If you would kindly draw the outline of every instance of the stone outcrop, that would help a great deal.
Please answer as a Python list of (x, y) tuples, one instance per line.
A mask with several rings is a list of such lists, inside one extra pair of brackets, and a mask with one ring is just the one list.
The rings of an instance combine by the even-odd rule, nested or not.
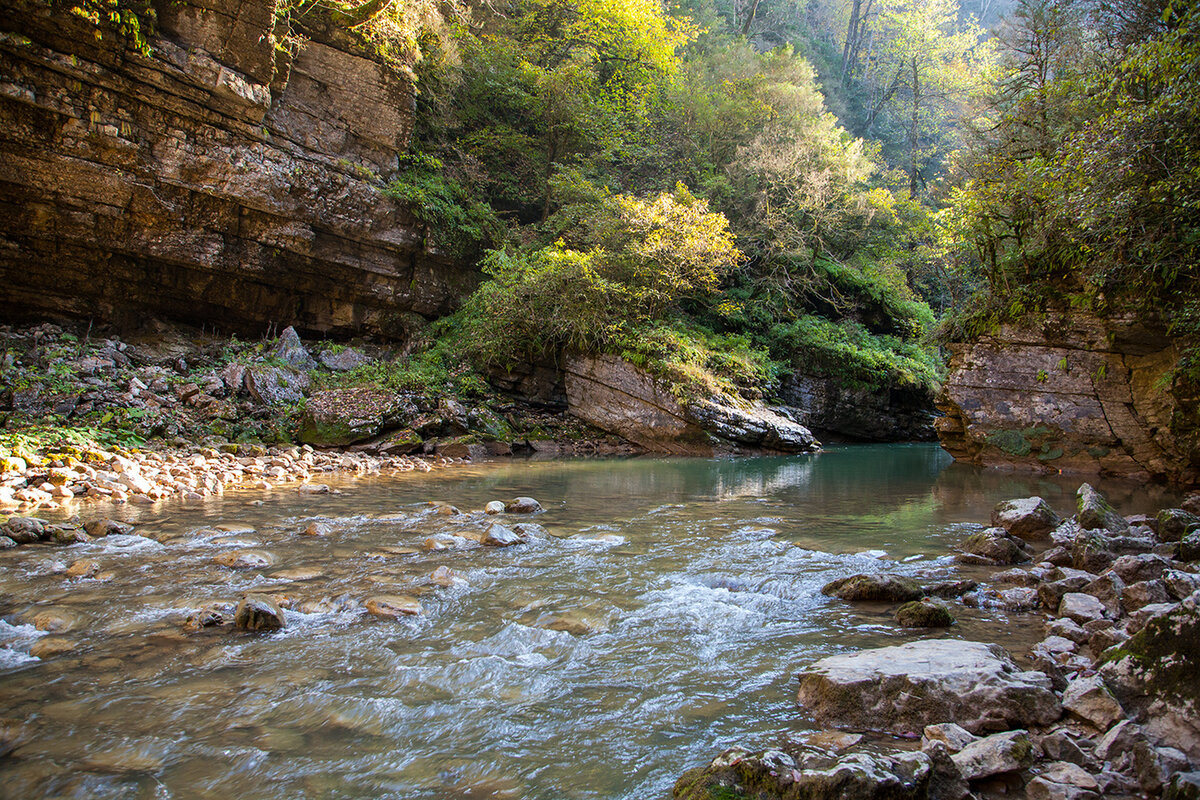
[(828, 432), (837, 436), (866, 441), (933, 441), (937, 436), (934, 427), (934, 399), (926, 390), (889, 387), (873, 390), (851, 387), (842, 381), (797, 373), (784, 378), (779, 389), (780, 398), (787, 406), (805, 410), (799, 422), (819, 433)]
[(1160, 332), (1130, 320), (1102, 320), (1092, 315), (1049, 313), (1037, 324), (1007, 325), (971, 344), (951, 344), (950, 371), (937, 406), (946, 414), (936, 422), (941, 443), (956, 459), (989, 466), (1012, 465), (1054, 471), (1107, 474), (1188, 483), (1200, 479), (1200, 440), (1195, 423), (1197, 398), (1177, 396), (1169, 375), (1179, 356), (1170, 339)]
[[(475, 285), (476, 274), (443, 256), (410, 211), (382, 192), (411, 136), (414, 102), (412, 78), (379, 59), (334, 26), (306, 28), (306, 19), (278, 20), (270, 0), (207, 0), (185, 3), (156, 2), (160, 28), (147, 58), (109, 29), (97, 40), (94, 27), (70, 15), (50, 14), (49, 4), (3, 0), (0, 6), (0, 273), (10, 318), (51, 313), (127, 324), (152, 314), (260, 335), (271, 323), (294, 323), (301, 331), (340, 334), (367, 332), (403, 338), (418, 315), (440, 316)], [(298, 51), (281, 46), (281, 25), (307, 37)]]
[(694, 399), (686, 403), (675, 397), (667, 386), (646, 372), (615, 356), (602, 355), (594, 357), (569, 356), (563, 368), (565, 389), (570, 413), (588, 423), (652, 451), (686, 455), (709, 455), (723, 450), (744, 449), (756, 452), (806, 452), (815, 450), (821, 445), (807, 428), (758, 403), (735, 404), (725, 399)]
[(903, 734), (919, 733), (925, 725), (952, 721), (973, 733), (1007, 729), (1016, 725), (1054, 722), (1061, 714), (1060, 703), (1051, 690), (1050, 679), (1039, 672), (1022, 672), (1004, 650), (997, 645), (944, 639), (919, 641), (822, 659), (801, 673), (798, 700), (818, 722), (852, 730), (880, 730)]

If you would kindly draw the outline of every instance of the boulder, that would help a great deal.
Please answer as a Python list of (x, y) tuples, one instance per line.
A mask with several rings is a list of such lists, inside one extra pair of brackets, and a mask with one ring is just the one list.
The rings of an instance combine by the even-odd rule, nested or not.
[(365, 603), (368, 613), (376, 616), (394, 618), (419, 615), (422, 611), (421, 603), (416, 598), (405, 595), (377, 595), (368, 598)]
[(979, 563), (997, 565), (1008, 565), (1030, 560), (1026, 551), (1027, 545), (1021, 540), (1009, 534), (1004, 528), (993, 527), (971, 535), (961, 544), (961, 548), (969, 556), (965, 559), (970, 563)]
[(923, 731), (923, 750), (928, 743), (940, 743), (946, 747), (949, 752), (956, 753), (960, 751), (966, 746), (980, 738), (954, 723), (940, 723), (926, 726)]
[(1127, 586), (1119, 576), (1112, 572), (1108, 572), (1081, 588), (1081, 592), (1091, 595), (1101, 602), (1105, 609), (1107, 616), (1115, 618), (1121, 614), (1122, 606), (1122, 594)]
[(1161, 579), (1165, 573), (1177, 567), (1171, 560), (1157, 554), (1123, 555), (1114, 561), (1111, 566), (1112, 572), (1120, 577), (1127, 585), (1144, 581)]
[(244, 630), (255, 631), (264, 631), (282, 629), (286, 624), (283, 612), (273, 599), (264, 595), (250, 594), (241, 600), (236, 609), (234, 620), (237, 627)]
[(132, 535), (134, 532), (134, 526), (114, 520), (105, 518), (105, 519), (92, 520), (84, 525), (84, 529), (88, 535), (94, 538), (98, 538), (113, 535)]
[(1124, 711), (1120, 704), (1107, 688), (1100, 676), (1093, 676), (1076, 678), (1067, 685), (1062, 697), (1062, 706), (1066, 711), (1087, 722), (1100, 731), (1106, 731), (1117, 721), (1124, 717)]
[(822, 594), (850, 601), (897, 602), (905, 602), (918, 599), (924, 595), (921, 587), (911, 579), (884, 573), (860, 574), (834, 580), (821, 589)]
[(1165, 509), (1159, 512), (1156, 518), (1156, 532), (1159, 539), (1164, 542), (1178, 542), (1186, 535), (1195, 530), (1200, 530), (1200, 516), (1182, 509)]
[(1081, 624), (1104, 618), (1106, 611), (1102, 603), (1092, 595), (1080, 593), (1065, 593), (1061, 599), (1057, 615), (1071, 619)]
[(334, 372), (348, 372), (366, 364), (371, 363), (371, 359), (359, 350), (352, 348), (334, 349), (330, 348), (320, 352), (319, 359), (321, 365)]
[(497, 515), (505, 512), (505, 503), (497, 500), (498, 501), (489, 501), (484, 508), (484, 513), (490, 515)]
[(499, 547), (505, 547), (522, 543), (523, 539), (513, 530), (505, 526), (498, 524), (493, 524), (488, 527), (480, 541), (484, 546)]
[(1123, 608), (1129, 612), (1135, 611), (1148, 605), (1168, 603), (1172, 599), (1168, 591), (1167, 584), (1162, 580), (1149, 580), (1135, 583), (1125, 588), (1122, 593), (1121, 600)]
[(1178, 543), (1175, 551), (1176, 557), (1179, 561), (1192, 562), (1200, 560), (1200, 532), (1193, 532), (1188, 534)]
[(1046, 538), (1063, 522), (1058, 514), (1040, 497), (1034, 497), (1003, 501), (994, 507), (991, 517), (991, 525), (1003, 528), (1012, 535), (1025, 540), (1037, 540)]
[(1200, 682), (1195, 677), (1200, 674), (1200, 590), (1165, 612), (1150, 617), (1141, 630), (1106, 657), (1101, 672), (1116, 698), (1160, 743), (1183, 751), (1193, 763), (1200, 761)]
[(914, 735), (928, 725), (951, 721), (974, 733), (1011, 728), (1015, 724), (1049, 724), (1061, 715), (1060, 703), (1050, 689), (1050, 679), (1040, 672), (1023, 672), (999, 645), (945, 639), (927, 640), (825, 658), (800, 673), (799, 701), (819, 723), (857, 730), (881, 730)]
[(505, 503), (504, 507), (505, 513), (516, 514), (530, 514), (539, 513), (544, 510), (540, 503), (536, 499), (529, 497), (517, 497)]
[(792, 747), (789, 751), (771, 750), (752, 753), (742, 748), (733, 748), (722, 753), (707, 766), (691, 770), (679, 778), (673, 788), (672, 797), (678, 800), (721, 800), (732, 797), (791, 798), (798, 800), (926, 800), (933, 796), (945, 800), (959, 800), (952, 794), (933, 794), (934, 764), (930, 755), (923, 753), (907, 753), (890, 755), (857, 753), (842, 755), (815, 748)]
[(1163, 574), (1163, 580), (1172, 599), (1181, 600), (1200, 589), (1200, 574), (1178, 570), (1171, 570)]
[(899, 626), (907, 628), (940, 628), (949, 627), (954, 624), (954, 617), (944, 603), (927, 600), (908, 601), (896, 610), (895, 618)]
[(365, 388), (349, 388), (315, 392), (307, 401), (300, 422), (299, 440), (307, 444), (322, 447), (343, 446), (370, 439), (378, 435), (400, 410), (401, 404), (396, 394), (385, 390)]
[(968, 744), (960, 751), (951, 757), (964, 778), (971, 781), (1028, 768), (1034, 761), (1034, 749), (1025, 730), (1015, 730), (984, 737)]
[(46, 525), (41, 519), (30, 517), (12, 517), (0, 529), (5, 535), (18, 544), (31, 544), (40, 541), (45, 535)]
[(268, 353), (270, 357), (296, 370), (307, 371), (315, 369), (317, 364), (304, 346), (294, 328), (289, 326), (280, 334), (275, 345)]
[(1084, 483), (1079, 488), (1077, 492), (1077, 519), (1081, 527), (1087, 530), (1098, 529), (1121, 535), (1129, 533), (1129, 526), (1125, 518), (1115, 511), (1104, 495), (1095, 489), (1090, 484)]
[(271, 406), (291, 405), (300, 402), (312, 382), (307, 374), (293, 368), (259, 363), (247, 368), (245, 378), (247, 389), (256, 401)]
[(1071, 558), (1071, 564), (1074, 568), (1091, 573), (1100, 573), (1109, 567), (1117, 557), (1111, 538), (1106, 533), (1095, 530), (1081, 530), (1077, 534), (1071, 544), (1070, 550)]
[(1200, 771), (1182, 772), (1174, 774), (1165, 789), (1162, 796), (1163, 800), (1200, 800)]

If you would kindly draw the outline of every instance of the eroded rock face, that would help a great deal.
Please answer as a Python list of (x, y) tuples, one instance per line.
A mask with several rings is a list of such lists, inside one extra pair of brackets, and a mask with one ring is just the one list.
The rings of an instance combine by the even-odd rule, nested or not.
[(1091, 315), (1050, 313), (1037, 325), (1008, 325), (972, 344), (951, 344), (950, 371), (937, 406), (946, 414), (935, 423), (943, 446), (958, 460), (985, 465), (1006, 465), (1067, 472), (1115, 474), (1188, 483), (1200, 479), (1200, 438), (1195, 429), (1195, 398), (1175, 398), (1167, 374), (1175, 365), (1178, 351), (1163, 333), (1131, 320), (1101, 320)]
[(759, 404), (734, 405), (714, 400), (700, 400), (684, 405), (662, 384), (647, 373), (615, 356), (603, 355), (595, 357), (569, 356), (564, 367), (564, 382), (570, 414), (652, 451), (688, 455), (709, 455), (720, 450), (741, 447), (755, 451), (804, 452), (815, 450), (820, 444), (807, 428)]
[(412, 80), (380, 62), (335, 31), (301, 30), (301, 21), (291, 20), (292, 28), (310, 38), (293, 59), (280, 44), (271, 0), (207, 0), (197, 3), (156, 3), (161, 32), (149, 58), (138, 55), (114, 32), (97, 39), (91, 26), (67, 15), (49, 15), (48, 4), (3, 0), (0, 29), (0, 273), (11, 315), (58, 313), (130, 323), (151, 314), (260, 335), (269, 323), (290, 323), (307, 332), (406, 334), (409, 312), (430, 316), (446, 312), (476, 282), (474, 272), (450, 263), (407, 209), (381, 193), (410, 137), (414, 102)]
[(788, 406), (805, 409), (805, 415), (799, 422), (812, 429), (868, 441), (931, 441), (936, 438), (932, 396), (924, 390), (889, 387), (873, 391), (848, 387), (841, 381), (798, 374), (784, 378), (780, 387), (780, 397)]
[(1000, 646), (954, 640), (927, 640), (822, 659), (800, 674), (799, 701), (819, 723), (856, 730), (881, 730), (903, 734), (919, 734), (926, 725), (951, 721), (974, 733), (1032, 724), (1047, 724), (1059, 718), (1061, 709), (1048, 677), (1039, 672), (1023, 672)]

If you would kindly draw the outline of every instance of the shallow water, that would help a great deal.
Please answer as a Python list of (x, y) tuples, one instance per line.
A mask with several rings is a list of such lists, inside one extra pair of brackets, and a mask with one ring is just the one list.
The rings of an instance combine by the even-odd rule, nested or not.
[[(243, 493), (192, 507), (87, 509), (135, 521), (154, 540), (122, 536), (69, 547), (23, 547), (0, 554), (0, 689), (5, 717), (24, 725), (17, 751), (0, 761), (0, 797), (288, 798), (650, 798), (667, 796), (675, 777), (733, 743), (764, 747), (807, 728), (794, 703), (794, 673), (825, 654), (911, 640), (920, 634), (894, 628), (887, 607), (857, 607), (819, 595), (822, 584), (858, 571), (949, 574), (948, 548), (985, 519), (997, 500), (1039, 493), (1062, 513), (1070, 511), (1078, 479), (987, 472), (954, 463), (934, 445), (840, 446), (809, 456), (734, 460), (638, 459), (484, 464), (420, 475), (344, 482), (334, 495)], [(234, 601), (249, 589), (286, 597), (288, 627), (280, 633), (186, 632), (181, 624), (188, 612), (212, 602)], [(510, 548), (483, 548), (470, 538), (494, 520), (478, 512), (488, 500), (531, 494), (547, 509), (533, 519), (553, 536)], [(1037, 616), (956, 608), (959, 624), (941, 636), (1001, 641), (1016, 651), (1042, 636)], [(424, 614), (399, 620), (369, 616), (362, 604), (375, 594), (416, 594)], [(1153, 510), (1172, 499), (1142, 487), (1102, 484), (1125, 513)], [(241, 548), (265, 552), (274, 563), (262, 569), (230, 569), (212, 561), (216, 555)], [(66, 578), (62, 571), (81, 557), (99, 562), (94, 578)], [(299, 535), (314, 520), (333, 526), (326, 538)], [(71, 649), (39, 659), (28, 654), (50, 642)], [(35, 616), (48, 614), (65, 631), (37, 631)], [(430, 553), (423, 542), (439, 533), (452, 549)], [(429, 501), (452, 504), (465, 513), (444, 516)]]

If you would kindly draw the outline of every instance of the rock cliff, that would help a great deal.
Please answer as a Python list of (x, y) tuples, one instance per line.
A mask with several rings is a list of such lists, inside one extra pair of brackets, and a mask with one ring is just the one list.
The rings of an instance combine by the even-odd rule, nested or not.
[[(204, 0), (186, 3), (156, 2), (159, 26), (147, 58), (113, 32), (97, 38), (91, 24), (48, 10), (49, 3), (2, 1), (0, 5), (0, 274), (9, 318), (54, 313), (123, 323), (156, 314), (230, 330), (261, 333), (269, 323), (293, 324), (304, 332), (404, 335), (413, 315), (443, 315), (475, 282), (474, 272), (440, 255), (410, 212), (381, 192), (412, 132), (414, 89), (406, 73), (380, 61), (337, 29), (301, 29), (299, 21), (277, 20), (271, 0)], [(306, 39), (295, 53), (280, 44), (280, 25)]]
[(996, 333), (969, 344), (951, 344), (950, 371), (938, 404), (945, 416), (936, 422), (941, 444), (957, 459), (990, 466), (1009, 465), (1055, 471), (1107, 474), (1191, 484), (1200, 479), (1200, 443), (1195, 432), (1197, 397), (1186, 397), (1170, 377), (1179, 353), (1164, 332), (1130, 318), (1106, 320), (1082, 313), (1048, 314), (1039, 324), (1005, 325)]

